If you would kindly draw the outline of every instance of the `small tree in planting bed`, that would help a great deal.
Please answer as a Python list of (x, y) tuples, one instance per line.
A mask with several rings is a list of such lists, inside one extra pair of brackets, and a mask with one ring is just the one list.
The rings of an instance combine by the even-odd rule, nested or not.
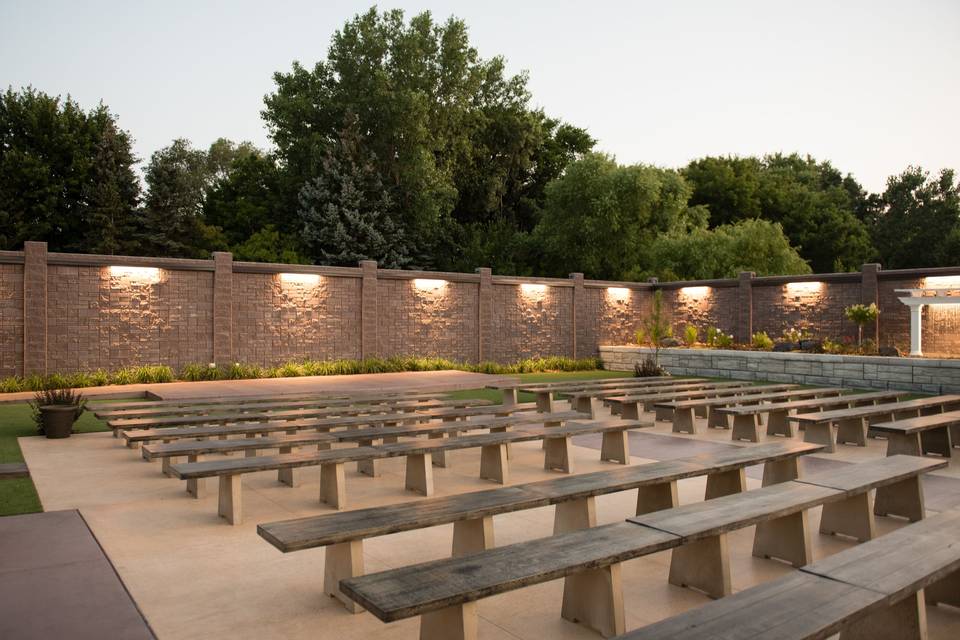
[(845, 314), (848, 319), (857, 324), (858, 328), (858, 344), (863, 345), (863, 328), (867, 323), (875, 321), (879, 314), (879, 309), (875, 303), (871, 303), (870, 305), (856, 304), (845, 309)]

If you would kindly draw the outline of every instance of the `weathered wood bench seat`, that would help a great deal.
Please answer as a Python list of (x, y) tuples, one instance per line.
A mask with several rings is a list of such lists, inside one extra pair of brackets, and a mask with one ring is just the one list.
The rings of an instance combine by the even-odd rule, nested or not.
[(871, 424), (869, 429), (887, 434), (887, 455), (905, 454), (910, 455), (922, 455), (926, 453), (933, 453), (946, 457), (951, 457), (953, 447), (960, 447), (960, 411), (955, 410), (942, 413)]
[[(630, 416), (639, 416), (641, 404), (644, 411), (655, 411), (655, 419), (659, 421), (669, 421), (673, 419), (673, 409), (656, 409), (655, 404), (663, 402), (686, 400), (694, 400), (752, 394), (767, 392), (784, 391), (797, 388), (796, 384), (782, 384), (756, 385), (746, 382), (723, 383), (697, 390), (687, 390), (677, 393), (629, 395), (604, 399), (606, 402), (619, 405), (621, 416), (625, 419), (635, 419)], [(695, 415), (706, 418), (706, 407), (695, 410)]]
[[(544, 458), (544, 469), (573, 473), (570, 438), (580, 435), (602, 434), (604, 439), (599, 458), (629, 465), (629, 447), (626, 430), (653, 426), (650, 422), (620, 421), (615, 423), (571, 423), (561, 427), (522, 426), (513, 432), (479, 434), (443, 439), (422, 440), (303, 453), (296, 453), (259, 457), (173, 464), (170, 469), (173, 476), (188, 481), (219, 476), (219, 514), (233, 524), (241, 522), (241, 478), (243, 474), (271, 470), (293, 469), (306, 466), (321, 466), (320, 501), (342, 510), (346, 505), (345, 463), (395, 457), (406, 457), (406, 488), (427, 497), (433, 494), (432, 453), (471, 448), (481, 448), (480, 477), (502, 484), (509, 484), (509, 465), (506, 449), (508, 443), (542, 440), (547, 442)], [(199, 485), (194, 485), (192, 495), (198, 495)]]
[(264, 434), (274, 432), (299, 430), (312, 428), (320, 431), (401, 424), (413, 424), (434, 419), (459, 419), (474, 416), (506, 416), (534, 409), (532, 403), (511, 406), (495, 405), (474, 407), (426, 409), (396, 413), (310, 418), (291, 420), (244, 421), (234, 424), (217, 424), (121, 431), (122, 436), (130, 447), (139, 443), (153, 441), (168, 441), (187, 438), (219, 437), (226, 438), (231, 435)]
[[(474, 420), (460, 420), (446, 419), (442, 422), (393, 427), (372, 427), (365, 429), (300, 434), (297, 430), (282, 436), (256, 437), (256, 433), (247, 433), (245, 438), (221, 440), (179, 440), (167, 443), (145, 444), (142, 450), (142, 457), (146, 460), (163, 459), (163, 473), (169, 474), (169, 467), (173, 458), (187, 456), (189, 462), (196, 462), (200, 456), (215, 453), (245, 452), (247, 457), (256, 457), (261, 449), (280, 449), (280, 453), (293, 453), (292, 447), (315, 444), (318, 450), (329, 449), (333, 443), (354, 442), (366, 447), (382, 441), (386, 443), (397, 442), (400, 437), (426, 436), (437, 439), (448, 434), (456, 435), (465, 431), (488, 429), (492, 432), (503, 432), (514, 426), (533, 424), (548, 426), (558, 426), (568, 420), (583, 418), (581, 413), (573, 411), (549, 413), (517, 413), (509, 416)], [(371, 462), (358, 464), (358, 470), (372, 476), (377, 476), (375, 465)], [(446, 466), (442, 451), (434, 454), (433, 465), (442, 467)]]
[(353, 407), (372, 405), (414, 405), (436, 400), (444, 400), (443, 394), (417, 394), (415, 395), (371, 397), (367, 399), (361, 398), (335, 398), (297, 397), (289, 399), (270, 399), (255, 402), (249, 401), (236, 402), (232, 399), (224, 399), (219, 403), (209, 403), (197, 405), (178, 406), (166, 406), (136, 409), (102, 409), (95, 412), (97, 418), (106, 419), (146, 418), (170, 415), (201, 415), (228, 412), (274, 411), (278, 409)]
[[(591, 389), (601, 389), (611, 387), (638, 388), (651, 388), (661, 385), (669, 385), (678, 379), (668, 376), (643, 378), (623, 377), (588, 380), (575, 380), (550, 383), (531, 383), (512, 385), (493, 384), (486, 387), (501, 390), (503, 397), (503, 404), (510, 404), (518, 401), (518, 391), (529, 391), (533, 389), (550, 389), (556, 391), (573, 391)], [(694, 378), (688, 380), (700, 380)]]
[(734, 451), (700, 455), (507, 487), (419, 501), (295, 519), (258, 525), (258, 533), (284, 553), (326, 546), (324, 593), (339, 599), (354, 613), (361, 610), (354, 602), (339, 592), (339, 580), (363, 574), (363, 539), (454, 522), (452, 553), (455, 557), (491, 548), (494, 544), (493, 515), (556, 504), (554, 533), (596, 526), (596, 496), (638, 489), (636, 515), (677, 506), (677, 482), (682, 479), (707, 475), (706, 499), (745, 490), (744, 467), (764, 463), (764, 486), (798, 478), (797, 457), (820, 450), (821, 445), (772, 443), (768, 445), (740, 448)]
[(770, 402), (794, 399), (805, 399), (840, 395), (844, 390), (840, 388), (809, 388), (770, 392), (752, 393), (730, 397), (719, 397), (689, 400), (676, 400), (656, 403), (653, 408), (666, 414), (672, 411), (673, 433), (698, 433), (694, 412), (699, 409), (707, 411), (707, 427), (729, 429), (728, 416), (715, 410), (719, 408), (733, 406), (757, 405)]
[(903, 391), (879, 391), (875, 392), (855, 393), (838, 396), (738, 406), (717, 407), (713, 411), (733, 417), (732, 440), (745, 440), (755, 442), (759, 440), (760, 417), (766, 415), (767, 436), (782, 436), (790, 438), (795, 436), (794, 426), (787, 418), (795, 412), (802, 412), (813, 409), (826, 409), (838, 407), (847, 408), (879, 403), (886, 401), (895, 401), (908, 393)]
[[(809, 540), (804, 526), (808, 509), (847, 498), (852, 493), (898, 486), (909, 468), (914, 476), (945, 466), (946, 462), (907, 456), (898, 456), (860, 463), (864, 477), (861, 485), (840, 490), (815, 484), (828, 474), (818, 474), (805, 481), (792, 481), (634, 517), (625, 522), (579, 530), (448, 559), (438, 560), (342, 580), (339, 590), (385, 622), (421, 615), (421, 638), (476, 638), (477, 601), (485, 597), (564, 577), (563, 618), (582, 623), (608, 637), (625, 632), (620, 564), (626, 560), (673, 548), (670, 583), (696, 587), (712, 595), (727, 595), (731, 592), (726, 537), (732, 531), (757, 524), (753, 552), (758, 557), (777, 557), (797, 564), (810, 561)], [(893, 485), (883, 485), (891, 477)]]
[[(688, 382), (684, 380), (678, 380), (677, 384), (665, 385), (659, 385), (654, 388), (644, 388), (642, 393), (638, 393), (638, 388), (611, 387), (601, 390), (585, 390), (566, 392), (561, 394), (569, 399), (571, 407), (585, 413), (590, 413), (593, 418), (601, 404), (605, 403), (607, 399), (629, 395), (637, 397), (647, 394), (666, 394), (705, 389), (731, 388), (744, 385), (747, 383), (727, 382), (701, 381)], [(538, 403), (546, 404), (541, 396), (537, 396)], [(607, 403), (612, 407), (620, 408), (618, 403)]]
[[(109, 420), (107, 425), (115, 430), (147, 429), (168, 427), (221, 424), (229, 423), (289, 420), (345, 416), (422, 412), (429, 410), (455, 409), (471, 407), (500, 406), (483, 399), (455, 399), (435, 400), (414, 403), (361, 405), (353, 405), (338, 407), (330, 407), (244, 411), (225, 411), (207, 414), (178, 415), (141, 418), (120, 418)], [(517, 405), (531, 410), (534, 405)], [(511, 407), (503, 410), (516, 410)]]
[(842, 551), (782, 577), (620, 636), (617, 640), (753, 640), (757, 638), (775, 638), (779, 640), (811, 640), (829, 637), (839, 632), (841, 640), (897, 640), (927, 637), (925, 604), (945, 603), (960, 608), (960, 509), (941, 513), (901, 528), (869, 542)]
[[(866, 446), (866, 441), (869, 419), (879, 422), (919, 416), (924, 413), (937, 413), (960, 407), (960, 395), (943, 395), (900, 402), (865, 406), (789, 416), (788, 420), (797, 422), (805, 426), (804, 441), (826, 444), (829, 452), (835, 451), (837, 442)], [(835, 423), (837, 427), (836, 435), (831, 428)]]

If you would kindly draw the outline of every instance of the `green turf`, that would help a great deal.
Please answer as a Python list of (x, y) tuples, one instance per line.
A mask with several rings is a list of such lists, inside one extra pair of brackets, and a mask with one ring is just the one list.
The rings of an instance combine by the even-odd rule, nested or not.
[[(36, 426), (32, 419), (31, 410), (27, 403), (0, 405), (0, 463), (23, 462), (23, 456), (16, 438), (22, 437), (43, 437), (37, 435)], [(0, 479), (0, 516), (36, 512), (43, 510), (31, 478)], [(107, 430), (106, 424), (97, 418), (90, 412), (85, 412), (75, 424), (75, 431), (81, 433), (101, 431)]]
[[(599, 370), (590, 371), (518, 374), (514, 377), (520, 378), (521, 383), (542, 382), (550, 382), (632, 377), (632, 372)], [(484, 399), (499, 403), (502, 399), (502, 393), (499, 389), (474, 389), (462, 390), (449, 393), (449, 397), (456, 399)], [(530, 402), (536, 399), (533, 393), (521, 392), (518, 395), (518, 402)]]

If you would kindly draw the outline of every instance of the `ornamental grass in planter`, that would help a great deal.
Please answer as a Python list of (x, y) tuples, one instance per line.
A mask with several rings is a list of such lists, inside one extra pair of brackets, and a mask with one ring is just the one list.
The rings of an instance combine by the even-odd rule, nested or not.
[(66, 438), (71, 435), (74, 424), (86, 407), (86, 397), (72, 389), (46, 389), (37, 392), (31, 405), (34, 420), (37, 425), (38, 433), (52, 439)]

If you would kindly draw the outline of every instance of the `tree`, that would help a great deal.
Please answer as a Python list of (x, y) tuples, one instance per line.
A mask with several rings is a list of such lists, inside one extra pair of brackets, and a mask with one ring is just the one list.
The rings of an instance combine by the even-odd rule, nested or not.
[[(318, 178), (328, 150), (338, 144), (344, 122), (354, 121), (390, 202), (389, 213), (410, 243), (421, 267), (446, 267), (458, 259), (460, 239), (494, 220), (504, 220), (519, 230), (533, 229), (546, 184), (561, 173), (568, 159), (593, 147), (588, 134), (530, 109), (526, 74), (507, 76), (503, 58), (482, 59), (469, 43), (466, 24), (454, 18), (438, 24), (427, 11), (406, 21), (401, 10), (379, 13), (375, 8), (354, 18), (333, 36), (326, 59), (308, 69), (295, 62), (290, 72), (275, 74), (276, 91), (266, 97), (263, 115), (277, 148), (277, 159), (289, 174), (283, 199), (294, 212), (300, 188)], [(376, 209), (383, 205), (380, 194), (371, 194), (373, 201), (365, 208)]]
[(872, 233), (882, 265), (889, 268), (948, 266), (960, 264), (960, 182), (956, 181), (954, 171), (945, 169), (932, 179), (921, 167), (910, 167), (903, 173), (888, 180), (886, 189), (879, 199)]
[(359, 260), (375, 260), (384, 268), (403, 268), (415, 259), (403, 228), (391, 217), (392, 202), (376, 169), (376, 156), (365, 151), (355, 121), (347, 124), (337, 145), (328, 150), (323, 162), (323, 171), (301, 189), (299, 214), (303, 230), (302, 235), (310, 257), (323, 264), (355, 266)]
[(25, 240), (46, 240), (53, 251), (87, 252), (92, 251), (112, 252), (119, 249), (139, 200), (139, 185), (132, 168), (135, 162), (129, 134), (117, 127), (116, 118), (103, 103), (86, 113), (70, 98), (54, 97), (28, 87), (16, 92), (11, 88), (0, 96), (0, 246), (6, 249), (18, 249)]
[(752, 271), (760, 275), (802, 274), (811, 272), (809, 264), (801, 258), (796, 249), (791, 246), (780, 225), (762, 220), (742, 220), (733, 224), (720, 226), (714, 229), (696, 228), (689, 232), (664, 234), (655, 239), (644, 253), (645, 258), (643, 275), (654, 275), (663, 280), (733, 278), (743, 271)]
[(627, 279), (640, 269), (643, 250), (658, 234), (683, 231), (705, 224), (705, 211), (686, 206), (691, 190), (677, 171), (642, 165), (620, 166), (610, 155), (591, 153), (569, 165), (564, 175), (549, 184), (543, 213), (535, 233), (536, 241), (543, 244), (543, 269), (548, 273), (562, 277), (571, 271), (580, 271), (592, 278)]

